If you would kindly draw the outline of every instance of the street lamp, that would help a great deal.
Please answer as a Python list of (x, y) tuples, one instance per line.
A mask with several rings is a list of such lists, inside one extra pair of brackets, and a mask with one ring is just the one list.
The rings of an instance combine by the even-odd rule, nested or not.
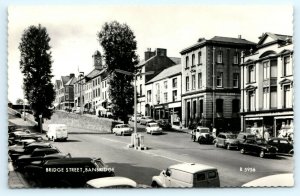
[(136, 93), (137, 89), (136, 88), (136, 84), (137, 76), (145, 75), (149, 75), (154, 74), (154, 71), (150, 71), (143, 73), (140, 72), (140, 71), (136, 73), (134, 73), (118, 69), (115, 69), (116, 72), (121, 73), (125, 75), (135, 76), (134, 77), (134, 137), (137, 133), (137, 97)]
[(82, 80), (84, 77), (84, 72), (79, 72), (80, 82), (80, 113), (82, 116), (83, 112), (83, 107), (82, 109), (83, 103), (83, 98), (81, 97), (82, 95)]

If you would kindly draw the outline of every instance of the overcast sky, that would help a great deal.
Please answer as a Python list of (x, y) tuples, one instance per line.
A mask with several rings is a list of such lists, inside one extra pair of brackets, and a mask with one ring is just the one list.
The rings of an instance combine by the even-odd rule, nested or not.
[(102, 50), (97, 39), (97, 33), (101, 30), (103, 23), (116, 20), (122, 23), (127, 23), (136, 35), (137, 44), (138, 48), (137, 52), (142, 60), (144, 57), (144, 52), (148, 48), (166, 48), (168, 56), (173, 57), (180, 57), (179, 51), (197, 42), (198, 38), (203, 37), (207, 39), (217, 36), (238, 37), (239, 34), (244, 38), (250, 41), (257, 42), (260, 35), (265, 32), (293, 35), (293, 10), (292, 6), (191, 6), (177, 6), (63, 6), (19, 6), (9, 7), (8, 26), (8, 31), (9, 35), (8, 42), (8, 99), (14, 103), (17, 98), (23, 98), (23, 90), (21, 89), (23, 77), (19, 69), (19, 63), (20, 55), (18, 47), (22, 33), (28, 26), (41, 24), (42, 26), (46, 27), (51, 39), (50, 44), (52, 48), (53, 61), (52, 68), (55, 79), (59, 79), (60, 75), (69, 75), (71, 72), (78, 76), (78, 68), (86, 74), (93, 69), (92, 55), (98, 49), (102, 54)]

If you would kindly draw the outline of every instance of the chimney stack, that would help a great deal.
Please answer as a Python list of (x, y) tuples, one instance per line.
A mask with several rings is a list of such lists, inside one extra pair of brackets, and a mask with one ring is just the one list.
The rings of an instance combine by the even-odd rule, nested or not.
[(145, 53), (145, 61), (146, 61), (152, 57), (155, 56), (155, 52), (153, 52), (152, 53), (151, 48), (147, 48), (147, 51)]
[(242, 39), (242, 36), (240, 35), (238, 35), (238, 39)]
[(70, 73), (69, 77), (70, 75), (70, 79), (76, 76), (75, 75), (74, 73)]

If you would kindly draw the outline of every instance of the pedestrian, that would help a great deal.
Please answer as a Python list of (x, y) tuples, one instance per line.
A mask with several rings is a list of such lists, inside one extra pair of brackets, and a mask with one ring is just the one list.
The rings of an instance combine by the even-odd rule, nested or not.
[(255, 138), (259, 138), (257, 139), (261, 138), (261, 136), (259, 132), (259, 130), (256, 130), (255, 136), (257, 137)]
[(270, 134), (269, 131), (265, 131), (264, 136), (264, 138), (267, 142), (270, 138)]

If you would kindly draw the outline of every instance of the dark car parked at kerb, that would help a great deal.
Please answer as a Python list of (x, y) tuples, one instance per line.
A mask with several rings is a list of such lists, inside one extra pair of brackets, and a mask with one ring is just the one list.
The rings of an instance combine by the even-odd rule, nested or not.
[(287, 155), (292, 155), (294, 154), (294, 150), (292, 142), (291, 143), (288, 139), (282, 138), (271, 138), (268, 142), (268, 144), (274, 146), (278, 148), (278, 152), (276, 153), (280, 154)]
[(35, 142), (37, 143), (32, 143), (26, 146), (25, 145), (23, 149), (15, 149), (9, 150), (9, 156), (11, 157), (12, 161), (15, 161), (18, 157), (22, 155), (31, 154), (35, 149), (42, 148), (52, 148), (53, 146), (49, 143), (39, 143)]
[(246, 141), (246, 139), (256, 139), (256, 136), (253, 134), (245, 132), (240, 132), (237, 136), (237, 138), (236, 138), (238, 141), (238, 148), (240, 148), (240, 144)]
[(24, 167), (25, 166), (29, 164), (33, 161), (37, 161), (41, 160), (47, 155), (60, 153), (60, 152), (57, 148), (53, 147), (54, 148), (38, 148), (34, 150), (31, 154), (27, 155), (22, 155), (17, 158), (14, 162), (15, 169), (22, 170)]
[(258, 155), (262, 158), (266, 157), (264, 156), (269, 156), (276, 157), (277, 151), (278, 151), (277, 147), (269, 145), (266, 140), (262, 139), (246, 139), (245, 142), (244, 142), (240, 144), (240, 150), (241, 154), (249, 153), (253, 153)]
[(84, 187), (85, 183), (89, 180), (97, 178), (114, 176), (114, 168), (109, 168), (105, 165), (101, 159), (96, 159), (84, 157), (75, 157), (77, 158), (60, 159), (50, 160), (45, 162), (42, 166), (36, 167), (31, 172), (42, 185), (40, 186), (47, 187)]

